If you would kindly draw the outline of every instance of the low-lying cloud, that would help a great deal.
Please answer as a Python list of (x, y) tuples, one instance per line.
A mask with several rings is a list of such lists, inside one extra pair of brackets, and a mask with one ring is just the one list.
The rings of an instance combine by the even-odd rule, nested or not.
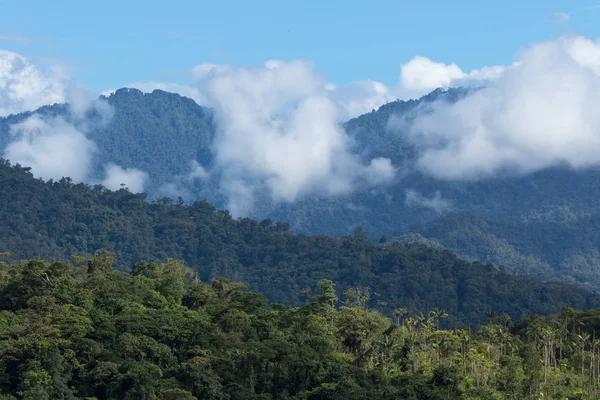
[(402, 87), (409, 91), (429, 91), (441, 87), (446, 87), (450, 85), (455, 81), (463, 78), (467, 75), (455, 64), (446, 64), (435, 62), (425, 57), (417, 56), (407, 63), (402, 65), (401, 70), (400, 82)]
[(486, 86), (454, 104), (440, 102), (434, 105), (433, 112), (417, 117), (409, 137), (422, 151), (416, 165), (422, 170), (438, 178), (450, 180), (491, 178), (501, 173), (523, 174), (562, 164), (577, 168), (586, 168), (600, 163), (600, 113), (596, 110), (600, 100), (600, 42), (580, 37), (571, 37), (537, 44), (519, 54), (517, 61), (498, 78), (487, 82)]
[(106, 176), (104, 180), (100, 183), (105, 187), (111, 190), (118, 190), (122, 188), (128, 188), (131, 192), (138, 193), (143, 192), (148, 179), (148, 174), (145, 172), (135, 168), (123, 168), (113, 163), (109, 163), (104, 167)]
[(214, 109), (218, 130), (214, 145), (215, 165), (221, 177), (221, 188), (230, 201), (228, 206), (236, 213), (244, 213), (251, 209), (256, 193), (267, 191), (275, 201), (292, 202), (305, 195), (335, 196), (351, 192), (358, 187), (364, 188), (388, 184), (396, 179), (397, 171), (389, 159), (379, 158), (362, 162), (351, 150), (352, 142), (341, 127), (342, 121), (377, 108), (383, 104), (398, 98), (405, 99), (419, 97), (437, 88), (457, 85), (476, 86), (499, 79), (510, 67), (499, 66), (487, 67), (466, 73), (454, 64), (436, 63), (424, 57), (416, 57), (401, 66), (398, 84), (393, 88), (376, 81), (359, 81), (337, 88), (321, 76), (310, 62), (272, 60), (253, 68), (244, 68), (227, 65), (203, 64), (194, 68), (192, 72), (204, 101)]
[[(176, 177), (171, 189), (196, 181), (217, 182), (234, 213), (243, 214), (250, 210), (259, 193), (277, 202), (293, 202), (305, 196), (334, 196), (347, 194), (357, 189), (387, 185), (399, 178), (397, 168), (386, 158), (362, 159), (354, 153), (352, 140), (340, 126), (344, 120), (372, 110), (389, 101), (419, 97), (439, 87), (470, 86), (481, 88), (455, 103), (439, 102), (428, 105), (428, 111), (406, 125), (408, 131), (405, 137), (414, 144), (418, 152), (415, 168), (440, 179), (451, 180), (488, 179), (504, 173), (523, 174), (562, 164), (578, 169), (600, 164), (600, 115), (594, 108), (600, 101), (600, 42), (581, 37), (566, 37), (540, 43), (519, 52), (514, 63), (466, 71), (452, 63), (440, 63), (418, 55), (401, 66), (397, 84), (392, 87), (369, 79), (337, 87), (317, 72), (311, 62), (271, 60), (254, 68), (203, 63), (189, 71), (194, 84), (186, 85), (155, 82), (133, 84), (145, 92), (160, 89), (177, 92), (213, 109), (217, 130), (213, 150), (214, 159), (209, 172), (197, 163), (190, 166), (189, 176)], [(38, 170), (39, 176), (57, 178), (65, 172), (74, 179), (102, 181), (113, 189), (124, 183), (133, 191), (142, 190), (149, 180), (143, 171), (124, 169), (116, 165), (105, 165), (106, 177), (90, 177), (90, 161), (95, 155), (95, 145), (86, 135), (90, 128), (83, 116), (90, 107), (96, 107), (108, 122), (111, 114), (108, 104), (79, 98), (83, 92), (74, 90), (75, 85), (57, 69), (42, 69), (15, 53), (0, 51), (0, 115), (34, 108), (40, 105), (68, 100), (72, 102), (73, 120), (34, 116), (11, 129), (13, 138), (3, 156)], [(429, 198), (410, 192), (405, 201), (438, 210), (441, 199)]]
[(452, 205), (450, 201), (443, 199), (441, 193), (438, 191), (434, 193), (432, 197), (427, 197), (413, 189), (409, 189), (405, 191), (405, 204), (408, 206), (417, 206), (427, 208), (432, 210), (438, 214), (440, 214), (451, 209)]
[(203, 181), (209, 179), (210, 173), (201, 165), (195, 160), (190, 160), (190, 172), (183, 178), (186, 180), (192, 180), (190, 181), (198, 180)]
[(194, 196), (191, 192), (190, 188), (194, 187), (198, 190), (197, 183), (208, 183), (211, 178), (211, 174), (201, 165), (195, 160), (190, 160), (188, 172), (182, 175), (172, 177), (171, 181), (163, 184), (157, 188), (156, 193), (159, 196), (174, 197), (178, 197), (180, 196), (188, 200), (194, 200)]
[(78, 182), (85, 181), (89, 175), (93, 155), (96, 150), (95, 144), (86, 137), (85, 133), (79, 130), (71, 124), (65, 121), (62, 117), (44, 118), (38, 115), (33, 115), (24, 121), (11, 126), (11, 134), (13, 139), (5, 149), (3, 157), (19, 164), (30, 167), (35, 175), (47, 180), (51, 179), (58, 180), (64, 177), (69, 177)]
[[(293, 202), (305, 195), (334, 196), (350, 193), (358, 187), (362, 188), (388, 184), (396, 179), (397, 169), (389, 159), (360, 160), (352, 151), (352, 142), (341, 127), (341, 122), (377, 108), (383, 104), (398, 99), (417, 98), (440, 87), (463, 86), (478, 86), (499, 80), (516, 65), (486, 67), (468, 72), (463, 71), (458, 65), (435, 62), (425, 57), (417, 56), (400, 66), (398, 83), (391, 87), (373, 80), (357, 81), (338, 88), (318, 73), (310, 62), (300, 60), (290, 61), (271, 60), (262, 65), (251, 68), (206, 63), (196, 66), (189, 72), (195, 81), (194, 86), (151, 83), (133, 85), (148, 93), (157, 88), (174, 91), (196, 100), (199, 104), (209, 106), (215, 111), (217, 130), (213, 151), (215, 156), (214, 166), (220, 189), (229, 200), (228, 207), (236, 214), (244, 214), (251, 210), (258, 193), (267, 193), (274, 202)], [(170, 191), (187, 186), (179, 181), (169, 186)], [(202, 170), (199, 176), (206, 177), (206, 171)]]
[(365, 186), (384, 183), (393, 179), (395, 172), (389, 160), (375, 159), (365, 165), (350, 150), (350, 140), (341, 126), (342, 117), (338, 106), (329, 96), (327, 83), (314, 69), (313, 64), (303, 61), (286, 62), (272, 59), (260, 67), (250, 68), (210, 65), (196, 67), (195, 71), (202, 92), (206, 93), (217, 120), (217, 134), (214, 145), (215, 162), (222, 178), (222, 187), (230, 201), (229, 205), (234, 213), (243, 213), (252, 207), (252, 201), (256, 190), (267, 190), (275, 201), (294, 202), (298, 197), (308, 194), (332, 196), (351, 192), (359, 181)]
[[(2, 151), (2, 157), (14, 163), (30, 167), (35, 175), (44, 179), (59, 180), (64, 177), (68, 177), (77, 182), (97, 183), (100, 179), (108, 189), (120, 189), (122, 183), (133, 192), (142, 192), (148, 176), (144, 172), (134, 169), (125, 169), (113, 164), (106, 165), (104, 178), (93, 173), (93, 163), (98, 151), (96, 145), (87, 135), (93, 128), (102, 128), (110, 122), (113, 116), (113, 111), (109, 104), (78, 85), (58, 67), (42, 68), (24, 57), (12, 52), (0, 50), (0, 116), (35, 110), (44, 105), (69, 102), (67, 115), (59, 116), (51, 116), (35, 113), (26, 119), (11, 126), (9, 132), (11, 137), (7, 146)], [(93, 118), (88, 118), (89, 114), (93, 114)]]

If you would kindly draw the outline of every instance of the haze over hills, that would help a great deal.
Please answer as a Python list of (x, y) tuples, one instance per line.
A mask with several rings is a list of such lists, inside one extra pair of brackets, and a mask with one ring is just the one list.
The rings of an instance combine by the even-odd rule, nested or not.
[[(348, 194), (330, 195), (303, 195), (291, 202), (274, 200), (267, 187), (254, 191), (253, 207), (244, 214), (257, 219), (268, 218), (289, 223), (293, 232), (347, 235), (361, 225), (372, 240), (384, 236), (400, 238), (407, 232), (419, 232), (425, 239), (432, 239), (466, 257), (500, 265), (512, 273), (531, 274), (543, 280), (556, 279), (582, 284), (595, 289), (600, 287), (600, 256), (597, 251), (600, 241), (593, 233), (600, 206), (600, 198), (594, 188), (600, 187), (600, 173), (594, 168), (574, 170), (566, 166), (549, 167), (529, 174), (509, 174), (491, 179), (459, 181), (438, 179), (414, 168), (420, 150), (408, 137), (411, 133), (407, 124), (402, 130), (395, 129), (389, 121), (413, 121), (420, 115), (429, 113), (440, 103), (453, 104), (474, 91), (465, 89), (435, 90), (418, 101), (396, 101), (346, 122), (343, 126), (352, 142), (351, 152), (363, 165), (374, 159), (389, 159), (401, 171), (394, 180), (375, 187), (363, 188), (359, 186)], [(58, 131), (56, 122), (62, 119), (85, 131), (93, 149), (79, 155), (75, 180), (99, 183), (116, 190), (123, 182), (135, 191), (145, 190), (151, 198), (182, 196), (186, 201), (206, 199), (220, 208), (227, 208), (229, 199), (222, 185), (226, 172), (215, 163), (216, 122), (213, 111), (179, 95), (157, 90), (149, 94), (133, 89), (122, 89), (107, 97), (103, 97), (83, 112), (76, 113), (67, 105), (46, 106), (32, 113), (14, 115), (0, 119), (0, 145), (6, 156), (8, 147), (20, 143), (14, 127), (33, 129), (24, 125), (37, 115), (40, 121)], [(46, 155), (46, 159), (37, 156), (30, 159), (36, 173), (36, 163), (44, 170), (52, 158)], [(34, 140), (30, 150), (39, 151)], [(57, 171), (72, 176), (69, 170)]]

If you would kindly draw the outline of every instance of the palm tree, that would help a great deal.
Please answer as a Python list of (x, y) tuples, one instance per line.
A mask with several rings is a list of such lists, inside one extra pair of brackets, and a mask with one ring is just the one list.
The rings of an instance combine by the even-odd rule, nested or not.
[(448, 317), (448, 315), (445, 310), (436, 308), (435, 310), (429, 312), (432, 318), (432, 319), (436, 321), (436, 329), (439, 330), (439, 319), (446, 318)]
[(456, 333), (461, 342), (461, 350), (462, 360), (463, 374), (466, 366), (466, 354), (467, 352), (470, 339), (470, 334), (467, 330), (461, 329), (456, 332)]
[(590, 339), (591, 337), (589, 333), (588, 333), (583, 332), (576, 336), (577, 343), (580, 347), (581, 351), (582, 362), (581, 360), (581, 373), (583, 377), (585, 370), (585, 351), (586, 345)]
[(397, 318), (397, 323), (400, 325), (404, 325), (405, 318), (409, 317), (412, 313), (406, 308), (397, 308), (397, 309), (393, 311), (393, 316)]
[(554, 330), (551, 326), (548, 325), (538, 328), (538, 336), (540, 337), (543, 348), (544, 379), (545, 384), (547, 380), (547, 371), (549, 366), (555, 365), (554, 344), (557, 334), (556, 330)]
[(506, 313), (503, 313), (500, 317), (500, 322), (502, 326), (506, 329), (509, 327), (512, 321), (511, 317)]

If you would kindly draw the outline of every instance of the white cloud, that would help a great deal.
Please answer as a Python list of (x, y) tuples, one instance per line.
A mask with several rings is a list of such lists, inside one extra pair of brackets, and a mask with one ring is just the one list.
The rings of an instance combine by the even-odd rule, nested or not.
[(467, 73), (455, 64), (447, 64), (436, 62), (421, 56), (417, 56), (400, 66), (400, 73), (397, 85), (391, 86), (372, 80), (357, 81), (338, 87), (329, 83), (324, 86), (330, 97), (339, 108), (344, 119), (349, 119), (377, 109), (382, 105), (391, 101), (415, 99), (427, 94), (438, 88), (446, 88), (460, 86), (482, 86), (503, 76), (507, 69), (514, 68), (514, 64), (508, 67), (500, 65), (482, 67)]
[(467, 75), (455, 64), (447, 64), (434, 62), (425, 57), (418, 56), (411, 59), (408, 63), (401, 65), (401, 70), (400, 83), (403, 89), (416, 92), (428, 92), (440, 87), (447, 87), (457, 80), (465, 77)]
[(209, 172), (207, 172), (203, 166), (199, 164), (196, 160), (191, 160), (190, 163), (190, 172), (185, 178), (189, 180), (204, 180), (208, 179), (210, 175)]
[(488, 86), (453, 105), (443, 104), (436, 105), (433, 113), (422, 116), (416, 120), (410, 137), (423, 150), (417, 164), (423, 170), (441, 179), (477, 179), (491, 177), (503, 172), (528, 173), (559, 164), (567, 164), (574, 168), (584, 168), (600, 163), (600, 115), (596, 109), (600, 101), (600, 42), (581, 37), (569, 37), (537, 44), (521, 53), (517, 62), (500, 77), (490, 82)]
[(132, 193), (140, 193), (144, 191), (144, 188), (148, 179), (147, 173), (135, 168), (128, 168), (124, 169), (118, 165), (112, 164), (108, 164), (105, 167), (106, 178), (101, 182), (102, 185), (111, 190), (118, 190), (124, 187), (128, 188)]
[(352, 82), (337, 88), (332, 85), (327, 85), (331, 98), (341, 109), (346, 119), (352, 118), (379, 108), (383, 104), (399, 99), (404, 100), (415, 99), (427, 94), (438, 88), (445, 88), (461, 86), (481, 86), (498, 79), (504, 75), (507, 69), (514, 68), (514, 64), (508, 67), (499, 65), (487, 66), (466, 73), (457, 64), (447, 64), (436, 62), (422, 56), (417, 56), (400, 66), (400, 74), (397, 86), (388, 86), (380, 82), (369, 80)]
[[(34, 175), (46, 179), (57, 180), (67, 176), (76, 182), (94, 182), (91, 167), (97, 148), (94, 142), (87, 137), (87, 132), (92, 128), (102, 126), (110, 121), (114, 112), (107, 103), (90, 97), (86, 92), (74, 90), (69, 94), (71, 101), (68, 115), (53, 117), (44, 116), (36, 113), (19, 123), (11, 125), (10, 132), (12, 139), (3, 151), (2, 157), (25, 166), (31, 167)], [(94, 111), (96, 118), (92, 121), (87, 118), (88, 111)]]
[(58, 68), (42, 69), (24, 57), (16, 53), (0, 49), (0, 116), (34, 110), (44, 105), (65, 102), (71, 81)]
[[(147, 91), (159, 88), (184, 94), (215, 110), (218, 131), (214, 146), (216, 166), (221, 178), (221, 188), (230, 199), (230, 206), (235, 213), (245, 213), (251, 208), (256, 192), (267, 191), (275, 201), (292, 202), (305, 194), (336, 195), (351, 192), (358, 183), (365, 186), (387, 184), (395, 178), (396, 170), (388, 159), (371, 160), (365, 165), (350, 151), (351, 141), (340, 127), (340, 122), (367, 112), (393, 100), (418, 97), (441, 86), (476, 85), (501, 77), (507, 71), (503, 66), (487, 67), (466, 73), (454, 64), (437, 63), (423, 57), (416, 57), (402, 66), (398, 86), (390, 87), (377, 81), (365, 80), (337, 87), (318, 74), (310, 62), (270, 60), (260, 67), (248, 68), (215, 64), (204, 64), (194, 67), (190, 74), (197, 82), (195, 87), (152, 82), (129, 85)], [(197, 178), (206, 179), (206, 171), (199, 168)]]
[(304, 61), (290, 61), (270, 60), (262, 66), (251, 68), (241, 68), (230, 66), (204, 65), (195, 68), (201, 91), (206, 94), (216, 113), (218, 130), (215, 145), (216, 165), (222, 175), (222, 187), (230, 199), (230, 206), (234, 213), (243, 213), (250, 208), (257, 188), (266, 189), (276, 201), (292, 202), (304, 194), (313, 193), (328, 195), (337, 195), (351, 191), (358, 180), (365, 180), (366, 176), (378, 178), (365, 184), (376, 184), (389, 181), (395, 172), (389, 161), (376, 160), (370, 165), (363, 165), (349, 150), (349, 140), (340, 125), (342, 114), (340, 108), (330, 97), (331, 86), (326, 90), (327, 82), (315, 72), (312, 64)]
[(31, 167), (34, 174), (45, 179), (53, 179), (57, 180), (63, 177), (69, 177), (78, 182), (84, 181), (88, 176), (92, 157), (96, 149), (95, 144), (87, 138), (85, 134), (60, 117), (45, 119), (37, 115), (33, 116), (22, 122), (11, 126), (11, 134), (14, 140), (5, 148), (3, 157), (21, 165)]
[(440, 214), (451, 209), (451, 203), (447, 200), (442, 198), (441, 194), (438, 190), (430, 199), (420, 193), (412, 189), (410, 189), (405, 191), (405, 204), (408, 206), (418, 206), (428, 208), (439, 214)]
[(211, 176), (211, 172), (207, 170), (195, 160), (190, 160), (188, 173), (172, 177), (171, 181), (163, 184), (158, 187), (153, 195), (172, 197), (176, 197), (180, 196), (189, 200), (194, 198), (194, 196), (190, 190), (190, 184), (193, 184), (198, 181), (205, 182), (209, 180)]
[(396, 176), (397, 172), (396, 168), (392, 165), (391, 160), (387, 158), (383, 158), (379, 157), (381, 158), (372, 159), (369, 165), (365, 169), (365, 176), (366, 180), (372, 184), (377, 185), (392, 182)]

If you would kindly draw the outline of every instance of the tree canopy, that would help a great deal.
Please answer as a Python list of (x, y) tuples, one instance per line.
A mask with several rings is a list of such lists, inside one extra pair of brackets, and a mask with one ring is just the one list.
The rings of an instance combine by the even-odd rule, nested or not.
[(75, 257), (69, 262), (46, 262), (34, 259), (10, 264), (0, 261), (0, 400), (88, 399), (163, 399), (167, 400), (220, 399), (430, 399), (593, 399), (599, 395), (600, 346), (594, 334), (600, 326), (599, 310), (583, 313), (566, 306), (558, 315), (513, 321), (507, 314), (488, 313), (488, 320), (472, 331), (463, 325), (440, 331), (438, 324), (450, 316), (443, 308), (415, 314), (400, 308), (389, 319), (367, 305), (368, 288), (359, 287), (340, 292), (331, 280), (320, 280), (308, 293), (301, 305), (293, 308), (267, 302), (262, 295), (246, 291), (244, 285), (224, 279), (203, 282), (181, 262), (170, 259), (163, 263), (140, 262), (132, 266), (128, 274), (111, 268), (116, 258), (105, 250), (87, 258)]
[(124, 270), (142, 259), (155, 262), (169, 258), (181, 259), (199, 274), (199, 278), (205, 281), (222, 277), (246, 284), (252, 290), (262, 293), (271, 301), (294, 306), (302, 304), (306, 288), (314, 287), (319, 280), (328, 279), (337, 283), (342, 292), (352, 287), (368, 287), (373, 291), (367, 302), (388, 313), (399, 307), (407, 307), (416, 312), (425, 312), (436, 307), (446, 309), (450, 315), (448, 322), (478, 323), (489, 309), (508, 314), (516, 320), (527, 314), (547, 314), (557, 312), (565, 303), (582, 310), (600, 306), (600, 297), (577, 286), (550, 282), (540, 284), (530, 277), (513, 276), (490, 265), (462, 260), (449, 251), (440, 251), (420, 245), (406, 245), (390, 242), (380, 244), (367, 241), (363, 230), (357, 229), (352, 236), (334, 238), (323, 235), (306, 236), (291, 233), (287, 223), (274, 223), (269, 220), (235, 219), (226, 211), (217, 210), (206, 201), (198, 201), (188, 206), (167, 198), (149, 203), (144, 195), (133, 194), (124, 189), (112, 192), (99, 187), (73, 183), (67, 179), (56, 182), (44, 182), (33, 177), (26, 167), (11, 166), (5, 160), (0, 165), (0, 237), (1, 251), (11, 251), (14, 260), (36, 257), (53, 261), (68, 260), (72, 255), (87, 256), (102, 248), (116, 253), (116, 266)]

